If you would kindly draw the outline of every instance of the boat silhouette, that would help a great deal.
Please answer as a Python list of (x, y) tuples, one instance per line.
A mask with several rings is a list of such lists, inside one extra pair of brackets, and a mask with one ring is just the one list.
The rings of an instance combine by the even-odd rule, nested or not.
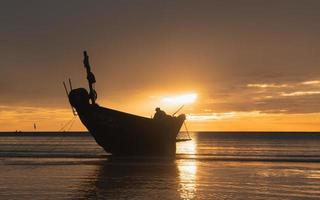
[(67, 91), (65, 84), (64, 84), (72, 109), (75, 110), (81, 121), (92, 135), (97, 143), (107, 152), (113, 155), (126, 156), (136, 155), (137, 156), (143, 155), (162, 156), (174, 156), (176, 151), (177, 136), (186, 118), (184, 114), (182, 114), (176, 117), (167, 115), (156, 119), (139, 116), (100, 106), (96, 102), (97, 94), (94, 88), (95, 78), (91, 70), (88, 54), (84, 50), (84, 58), (83, 62), (87, 72), (87, 77), (89, 84), (89, 92), (84, 88), (72, 89), (71, 82), (69, 80), (71, 91)]

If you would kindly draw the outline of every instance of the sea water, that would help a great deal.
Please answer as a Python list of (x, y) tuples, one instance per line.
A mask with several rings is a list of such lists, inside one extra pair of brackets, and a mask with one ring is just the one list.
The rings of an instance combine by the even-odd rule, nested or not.
[(92, 137), (86, 133), (34, 133), (0, 134), (0, 199), (320, 199), (320, 133), (221, 133), (203, 132), (201, 133), (191, 133), (192, 141), (177, 143), (177, 155), (175, 159), (154, 157), (150, 158), (115, 158), (106, 153), (97, 145)]

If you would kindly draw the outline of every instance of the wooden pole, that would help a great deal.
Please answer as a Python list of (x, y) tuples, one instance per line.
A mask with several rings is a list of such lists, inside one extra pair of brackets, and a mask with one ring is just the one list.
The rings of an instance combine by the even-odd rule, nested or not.
[(71, 79), (69, 77), (69, 82), (70, 90), (72, 90), (72, 86)]
[(179, 112), (184, 106), (183, 104), (177, 111), (172, 114), (172, 116), (173, 116)]
[[(66, 86), (65, 82), (63, 81), (64, 88), (67, 96), (69, 100), (69, 93)], [(71, 106), (73, 105), (70, 105), (72, 110), (73, 115), (76, 116), (77, 116), (77, 114), (73, 107)], [(72, 88), (71, 85), (70, 87)], [(70, 82), (70, 79), (69, 80)]]

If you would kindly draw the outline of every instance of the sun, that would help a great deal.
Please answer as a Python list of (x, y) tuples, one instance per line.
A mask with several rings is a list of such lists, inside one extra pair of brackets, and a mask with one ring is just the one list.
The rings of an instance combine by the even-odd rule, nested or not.
[(183, 104), (193, 104), (196, 100), (198, 96), (197, 93), (186, 93), (188, 94), (184, 94), (176, 96), (169, 96), (162, 98), (162, 101), (165, 103), (173, 105), (180, 104), (180, 105)]

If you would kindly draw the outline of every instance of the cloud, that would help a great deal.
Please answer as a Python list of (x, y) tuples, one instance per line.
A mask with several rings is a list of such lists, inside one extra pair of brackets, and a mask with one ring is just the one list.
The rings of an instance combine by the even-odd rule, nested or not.
[(258, 88), (282, 88), (289, 87), (289, 85), (285, 84), (247, 84), (247, 87)]
[[(320, 83), (317, 79), (310, 79), (308, 80), (304, 80), (288, 81), (273, 83), (264, 82), (248, 83), (243, 82), (241, 87), (241, 84), (236, 85), (232, 88), (227, 88), (223, 91), (220, 90), (218, 94), (212, 93), (205, 102), (198, 106), (201, 110), (210, 109), (214, 112), (226, 113), (233, 112), (251, 112), (257, 110), (263, 113), (273, 113), (278, 114), (278, 113), (295, 114), (320, 113), (320, 91), (317, 84)], [(215, 115), (210, 117), (215, 119)]]
[(271, 112), (276, 113), (280, 113), (284, 112), (288, 114), (300, 114), (315, 113), (319, 113), (320, 111), (320, 105), (319, 103), (320, 99), (320, 95), (318, 94), (301, 95), (300, 93), (290, 93), (292, 94), (287, 94), (287, 96), (283, 96), (279, 95), (269, 99), (264, 99), (256, 102), (260, 102), (256, 104), (255, 103), (254, 109), (256, 109), (269, 113)]
[(295, 91), (297, 92), (286, 93), (284, 92), (279, 95), (282, 96), (287, 97), (298, 96), (313, 95), (315, 95), (320, 94), (320, 91)]
[(217, 121), (222, 120), (239, 118), (248, 117), (254, 117), (273, 116), (283, 116), (281, 115), (286, 114), (287, 110), (283, 109), (281, 110), (263, 110), (265, 111), (257, 110), (247, 111), (235, 112), (237, 111), (231, 112), (219, 113), (217, 112), (207, 113), (187, 114), (187, 120), (190, 122), (198, 122), (213, 121)]
[(300, 84), (304, 85), (319, 85), (320, 84), (320, 80), (312, 80), (310, 81), (305, 81)]
[(227, 113), (203, 113), (191, 114), (187, 114), (187, 120), (190, 121), (206, 121), (219, 120), (233, 117), (235, 116), (235, 112), (229, 112)]

